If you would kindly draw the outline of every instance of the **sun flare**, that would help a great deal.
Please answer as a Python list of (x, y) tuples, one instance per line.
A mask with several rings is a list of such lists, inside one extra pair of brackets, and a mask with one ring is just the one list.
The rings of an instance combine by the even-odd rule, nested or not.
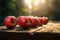
[(34, 0), (34, 5), (37, 6), (39, 5), (40, 0)]
[(41, 0), (41, 3), (45, 3), (46, 0)]
[(24, 0), (24, 3), (28, 6), (29, 10), (30, 8), (31, 10), (33, 5), (37, 7), (38, 5), (43, 4), (44, 4), (46, 0)]
[(30, 0), (24, 0), (25, 3), (28, 7), (29, 8), (31, 9), (32, 7), (32, 1)]

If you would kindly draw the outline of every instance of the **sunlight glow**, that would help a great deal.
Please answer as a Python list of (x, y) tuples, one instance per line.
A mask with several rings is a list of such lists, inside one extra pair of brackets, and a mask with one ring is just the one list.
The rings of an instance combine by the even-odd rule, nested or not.
[(41, 3), (45, 3), (46, 0), (41, 0)]
[(30, 10), (32, 7), (32, 1), (30, 0), (24, 0), (25, 3), (28, 7)]
[[(37, 7), (37, 6), (41, 4), (45, 4), (46, 0), (24, 0), (24, 3), (28, 6), (29, 10), (30, 8), (31, 10), (33, 5)], [(41, 3), (40, 4), (40, 2), (41, 2)]]
[(40, 1), (41, 0), (34, 0), (34, 5), (38, 6)]

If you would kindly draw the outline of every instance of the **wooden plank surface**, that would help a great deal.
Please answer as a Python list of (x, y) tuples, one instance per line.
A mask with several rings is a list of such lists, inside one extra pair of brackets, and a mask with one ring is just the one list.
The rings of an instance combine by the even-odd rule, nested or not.
[(0, 26), (0, 32), (16, 32), (21, 33), (21, 32), (25, 33), (29, 33), (40, 32), (46, 32), (55, 33), (59, 33), (60, 35), (60, 22), (50, 22), (46, 25), (45, 25), (35, 28), (31, 28), (27, 30), (19, 30), (22, 29), (18, 26), (13, 30), (9, 30), (4, 26)]
[(46, 25), (43, 25), (45, 28), (42, 29), (35, 32), (46, 32), (55, 33), (59, 33), (60, 35), (60, 22), (50, 22)]
[(20, 30), (22, 29), (18, 26), (15, 26), (17, 27), (11, 30), (9, 30), (4, 26), (0, 26), (0, 31), (5, 32), (15, 32), (22, 33), (20, 32), (25, 33), (32, 33), (38, 30), (40, 30), (44, 28), (45, 27), (39, 26), (41, 27), (32, 28), (25, 30)]

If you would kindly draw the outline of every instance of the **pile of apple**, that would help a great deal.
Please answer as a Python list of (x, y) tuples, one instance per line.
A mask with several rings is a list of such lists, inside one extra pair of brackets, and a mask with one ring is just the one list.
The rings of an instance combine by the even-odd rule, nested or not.
[(15, 28), (17, 24), (21, 27), (24, 28), (28, 28), (32, 27), (33, 28), (39, 26), (41, 26), (48, 23), (48, 18), (46, 17), (40, 17), (28, 16), (20, 16), (17, 18), (14, 16), (7, 16), (4, 20), (4, 24), (7, 28), (8, 29), (14, 29)]

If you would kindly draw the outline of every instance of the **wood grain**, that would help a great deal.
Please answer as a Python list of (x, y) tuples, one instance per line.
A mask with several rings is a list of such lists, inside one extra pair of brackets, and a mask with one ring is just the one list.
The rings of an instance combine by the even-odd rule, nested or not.
[(55, 33), (59, 33), (60, 35), (60, 22), (49, 22), (48, 24), (35, 28), (31, 28), (27, 30), (20, 30), (22, 29), (18, 26), (15, 26), (17, 27), (11, 30), (9, 30), (4, 26), (0, 26), (0, 33), (1, 31), (6, 32), (15, 32), (22, 33), (20, 32), (25, 33), (29, 33), (42, 32), (46, 32)]

